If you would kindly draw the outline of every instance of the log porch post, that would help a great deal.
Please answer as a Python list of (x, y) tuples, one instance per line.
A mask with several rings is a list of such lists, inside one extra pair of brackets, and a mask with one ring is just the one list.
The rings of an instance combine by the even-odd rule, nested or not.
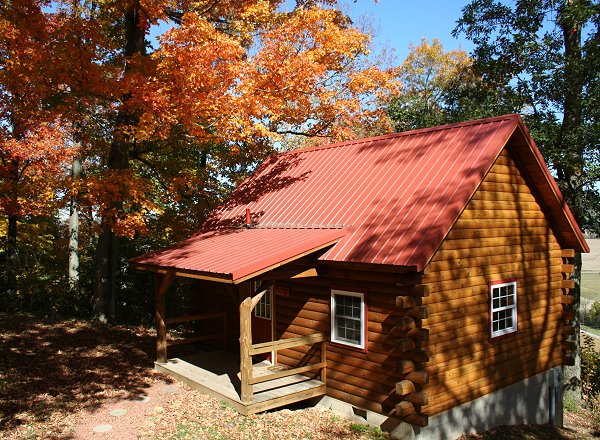
[(249, 296), (241, 303), (239, 308), (240, 314), (240, 374), (241, 390), (240, 395), (242, 403), (250, 403), (253, 399), (253, 388), (250, 382), (252, 379), (252, 359), (250, 355), (250, 351), (252, 344), (251, 315), (252, 305), (252, 300)]
[(163, 274), (155, 273), (155, 314), (157, 331), (156, 348), (156, 354), (157, 362), (162, 363), (167, 363), (167, 344), (166, 325), (165, 321), (166, 317), (166, 293), (174, 278), (174, 275), (170, 274)]
[(251, 316), (252, 311), (260, 300), (270, 287), (272, 283), (268, 281), (262, 283), (257, 290), (259, 292), (253, 297), (248, 297), (243, 300), (239, 306), (240, 318), (240, 380), (241, 384), (240, 391), (240, 396), (242, 403), (251, 403), (253, 399), (253, 387), (251, 383), (252, 379), (252, 359), (250, 352), (252, 345), (252, 339)]
[(320, 354), (320, 362), (325, 364), (324, 365), (321, 369), (320, 374), (320, 378), (323, 383), (326, 383), (327, 369), (327, 350), (326, 345), (327, 347), (327, 342), (326, 340), (322, 342), (321, 341)]

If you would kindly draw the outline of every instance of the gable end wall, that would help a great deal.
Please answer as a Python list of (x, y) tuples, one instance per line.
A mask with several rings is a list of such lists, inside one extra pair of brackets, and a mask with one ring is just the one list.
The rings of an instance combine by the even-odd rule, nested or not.
[[(426, 388), (430, 397), (428, 408), (424, 409), (431, 416), (513, 384), (561, 364), (562, 264), (561, 249), (539, 205), (506, 147), (428, 266), (429, 272), (423, 282), (428, 285), (431, 295), (423, 300), (429, 310), (429, 317), (421, 324), (430, 331), (430, 361), (427, 368), (430, 374), (430, 381)], [(490, 339), (488, 281), (517, 278), (518, 332)]]

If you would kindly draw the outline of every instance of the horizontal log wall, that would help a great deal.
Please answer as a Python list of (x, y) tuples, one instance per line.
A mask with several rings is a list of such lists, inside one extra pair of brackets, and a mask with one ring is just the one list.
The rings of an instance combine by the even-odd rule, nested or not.
[[(429, 317), (422, 321), (423, 328), (429, 329), (429, 344), (430, 360), (426, 367), (430, 381), (425, 388), (430, 401), (421, 409), (431, 416), (505, 387), (560, 364), (565, 353), (561, 351), (564, 301), (563, 297), (564, 263), (561, 250), (543, 212), (506, 148), (492, 168), (428, 266), (429, 271), (422, 282), (429, 287), (430, 295), (422, 300), (429, 310)], [(517, 278), (518, 332), (491, 339), (488, 282), (510, 278)]]
[[(421, 345), (428, 335), (418, 329), (421, 320), (419, 316), (423, 290), (415, 287), (420, 283), (421, 276), (414, 273), (404, 273), (374, 266), (354, 266), (330, 263), (319, 267), (319, 276), (276, 282), (277, 288), (287, 287), (287, 295), (276, 295), (276, 338), (291, 338), (322, 332), (330, 333), (330, 296), (332, 288), (365, 291), (368, 310), (368, 344), (366, 352), (329, 344), (327, 348), (327, 394), (361, 408), (387, 415), (396, 409), (396, 405), (404, 400), (396, 391), (397, 383), (406, 379), (410, 371), (401, 372), (400, 361), (412, 357), (418, 357)], [(319, 360), (319, 352), (304, 346), (278, 352), (277, 363), (291, 367)], [(316, 263), (307, 257), (287, 266), (307, 267)], [(410, 397), (418, 403), (420, 395)], [(396, 298), (412, 298), (405, 301)], [(424, 376), (415, 375), (422, 380)]]

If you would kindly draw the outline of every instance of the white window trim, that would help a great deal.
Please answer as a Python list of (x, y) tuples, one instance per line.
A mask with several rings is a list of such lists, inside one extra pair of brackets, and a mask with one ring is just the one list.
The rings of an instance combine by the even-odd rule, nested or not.
[[(518, 328), (517, 321), (518, 314), (517, 303), (517, 280), (512, 281), (494, 283), (490, 283), (489, 288), (490, 314), (490, 330), (491, 338), (493, 338), (516, 332)], [(511, 285), (514, 285), (514, 304), (512, 305), (495, 308), (493, 306), (493, 289), (497, 289), (503, 287)], [(505, 329), (494, 331), (493, 326), (494, 322), (493, 317), (494, 312), (502, 311), (503, 310), (512, 310), (513, 326)]]
[[(365, 315), (365, 294), (361, 292), (357, 292), (333, 289), (331, 291), (331, 337), (331, 342), (338, 344), (360, 349), (364, 350), (366, 345), (366, 322), (367, 318)], [(361, 344), (357, 344), (342, 340), (337, 338), (335, 321), (336, 315), (336, 306), (335, 295), (341, 295), (361, 298), (360, 319), (360, 324)]]

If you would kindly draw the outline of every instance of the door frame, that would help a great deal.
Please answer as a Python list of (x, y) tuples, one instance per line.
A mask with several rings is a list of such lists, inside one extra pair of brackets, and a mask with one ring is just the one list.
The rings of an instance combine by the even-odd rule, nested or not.
[[(271, 329), (270, 342), (275, 341), (275, 318), (276, 320), (275, 311), (275, 306), (274, 281), (269, 288), (270, 310), (270, 315)], [(258, 303), (252, 312), (252, 319), (268, 320), (268, 319), (257, 315)], [(252, 292), (256, 292), (257, 288), (261, 284), (262, 280), (258, 279), (253, 281), (251, 285)], [(270, 351), (270, 361), (272, 365), (276, 365), (276, 361), (277, 351)]]

